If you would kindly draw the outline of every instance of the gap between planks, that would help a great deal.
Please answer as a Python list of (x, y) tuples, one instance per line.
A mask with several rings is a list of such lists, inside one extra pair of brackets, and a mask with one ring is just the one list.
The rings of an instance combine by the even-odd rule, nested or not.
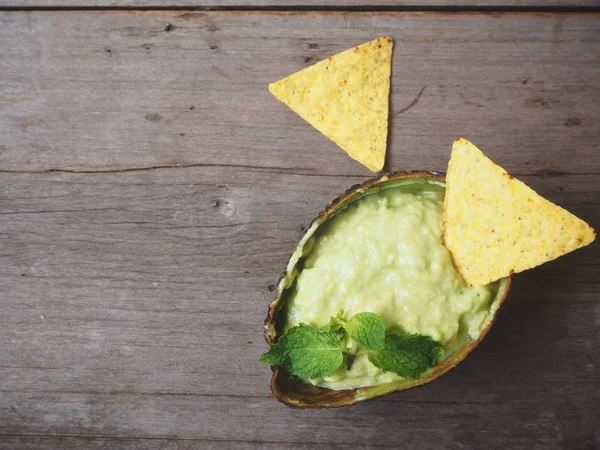
[[(109, 392), (75, 390), (71, 391), (57, 390), (9, 390), (0, 391), (6, 393), (31, 394), (57, 394), (80, 395), (99, 395), (103, 396), (120, 395), (136, 396), (193, 397), (228, 398), (259, 399), (273, 399), (272, 394), (258, 395), (245, 395), (223, 394), (199, 393), (171, 392), (146, 392), (124, 391), (107, 391)], [(474, 405), (502, 403), (498, 400), (486, 401), (455, 401), (406, 399), (390, 397), (388, 398), (375, 398), (368, 401), (371, 403), (387, 403), (391, 402), (396, 403), (419, 404), (441, 404), (462, 405), (467, 404)]]
[[(214, 164), (192, 163), (190, 164), (160, 165), (156, 166), (97, 169), (79, 168), (58, 168), (25, 170), (9, 169), (0, 169), (0, 174), (47, 174), (56, 173), (79, 174), (110, 174), (164, 170), (198, 168), (228, 168), (239, 169), (252, 172), (271, 173), (287, 175), (318, 177), (332, 177), (353, 178), (362, 177), (366, 178), (370, 175), (360, 174), (333, 174), (315, 173), (313, 168), (303, 168), (256, 166), (229, 164)], [(541, 170), (533, 172), (511, 172), (511, 174), (518, 177), (533, 176), (544, 178), (550, 178), (568, 176), (599, 176), (600, 172), (566, 172), (556, 171)], [(372, 174), (373, 177), (382, 176), (388, 173), (393, 173), (388, 171), (377, 174)]]
[[(30, 437), (53, 438), (99, 439), (103, 440), (126, 441), (130, 440), (151, 441), (184, 441), (203, 442), (226, 443), (270, 444), (274, 444), (295, 445), (300, 444), (307, 445), (334, 445), (340, 447), (344, 447), (357, 448), (352, 444), (329, 442), (289, 441), (273, 441), (222, 439), (200, 438), (161, 437), (116, 436), (104, 435), (96, 435), (92, 434), (88, 435), (72, 434), (36, 434), (14, 433), (0, 433), (0, 436), (11, 437)], [(395, 448), (395, 446), (391, 446), (379, 444), (369, 444), (369, 448)]]
[(553, 13), (589, 13), (600, 12), (600, 5), (580, 5), (576, 6), (560, 5), (432, 5), (375, 5), (371, 4), (359, 5), (282, 5), (278, 4), (256, 5), (213, 5), (197, 6), (193, 5), (147, 6), (131, 4), (132, 5), (88, 6), (42, 6), (0, 5), (0, 11), (53, 11), (57, 12), (86, 11), (118, 12), (129, 11), (179, 11), (204, 12), (249, 13), (253, 12), (266, 13), (288, 14), (325, 13), (402, 13), (406, 12), (461, 13)]

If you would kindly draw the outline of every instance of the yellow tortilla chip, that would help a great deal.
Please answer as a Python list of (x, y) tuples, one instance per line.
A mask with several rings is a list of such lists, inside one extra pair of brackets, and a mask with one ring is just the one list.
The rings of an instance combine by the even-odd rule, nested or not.
[(337, 144), (353, 158), (374, 172), (382, 171), (385, 158), (388, 128), (388, 119), (391, 61), (393, 42), (389, 37), (381, 37), (321, 61), (269, 86), (270, 92), (327, 137)]
[(469, 285), (483, 285), (542, 264), (591, 243), (595, 237), (595, 232), (588, 224), (562, 208), (543, 198), (523, 183), (515, 179), (503, 169), (492, 162), (475, 146), (463, 138), (454, 142), (446, 179), (447, 185), (444, 205), (443, 228), (443, 240), (452, 255), (457, 269)]

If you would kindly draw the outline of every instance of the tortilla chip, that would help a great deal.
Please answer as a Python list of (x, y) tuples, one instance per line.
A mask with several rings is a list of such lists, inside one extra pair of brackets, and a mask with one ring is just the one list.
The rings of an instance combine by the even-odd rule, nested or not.
[(318, 130), (337, 144), (353, 158), (374, 172), (382, 171), (385, 158), (388, 128), (388, 119), (391, 61), (393, 42), (389, 37), (381, 37), (321, 61), (269, 86), (270, 92)]
[(588, 224), (562, 208), (543, 198), (523, 183), (515, 179), (485, 156), (476, 146), (461, 138), (454, 142), (446, 179), (447, 186), (443, 216), (443, 240), (453, 257), (456, 268), (469, 285), (483, 285), (542, 264), (591, 243), (595, 237), (595, 232)]

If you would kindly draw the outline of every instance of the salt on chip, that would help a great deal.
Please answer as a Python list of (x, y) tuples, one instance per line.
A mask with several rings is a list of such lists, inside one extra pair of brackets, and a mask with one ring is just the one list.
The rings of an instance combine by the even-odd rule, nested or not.
[(595, 232), (587, 223), (560, 207), (543, 198), (522, 182), (517, 180), (485, 156), (476, 146), (461, 138), (454, 142), (446, 178), (446, 190), (443, 215), (443, 242), (452, 255), (456, 268), (469, 285), (483, 285), (542, 264), (591, 243), (595, 237)]
[(269, 86), (270, 92), (318, 130), (346, 151), (348, 155), (374, 172), (382, 171), (384, 165), (387, 141), (390, 81), (393, 41), (388, 37), (381, 37), (323, 60)]

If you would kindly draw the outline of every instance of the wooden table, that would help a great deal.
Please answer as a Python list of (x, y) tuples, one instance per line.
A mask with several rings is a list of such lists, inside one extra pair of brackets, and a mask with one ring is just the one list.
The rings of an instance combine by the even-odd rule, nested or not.
[(293, 411), (274, 401), (267, 386), (271, 370), (257, 362), (265, 348), (262, 325), (275, 283), (302, 230), (333, 197), (371, 174), (268, 94), (267, 84), (337, 52), (386, 33), (395, 39), (388, 170), (446, 169), (452, 140), (463, 135), (482, 147), (497, 162), (545, 196), (600, 228), (600, 2), (517, 1), (394, 1), (286, 2), (226, 0), (220, 2), (170, 1), (171, 11), (158, 1), (130, 0), (116, 8), (113, 0), (1, 0), (0, 23), (0, 447), (14, 449), (354, 448), (371, 446), (409, 449), (566, 448), (590, 449), (600, 447), (599, 391), (600, 247), (598, 243), (515, 278), (512, 291), (491, 334), (463, 364), (431, 385), (339, 410)]

